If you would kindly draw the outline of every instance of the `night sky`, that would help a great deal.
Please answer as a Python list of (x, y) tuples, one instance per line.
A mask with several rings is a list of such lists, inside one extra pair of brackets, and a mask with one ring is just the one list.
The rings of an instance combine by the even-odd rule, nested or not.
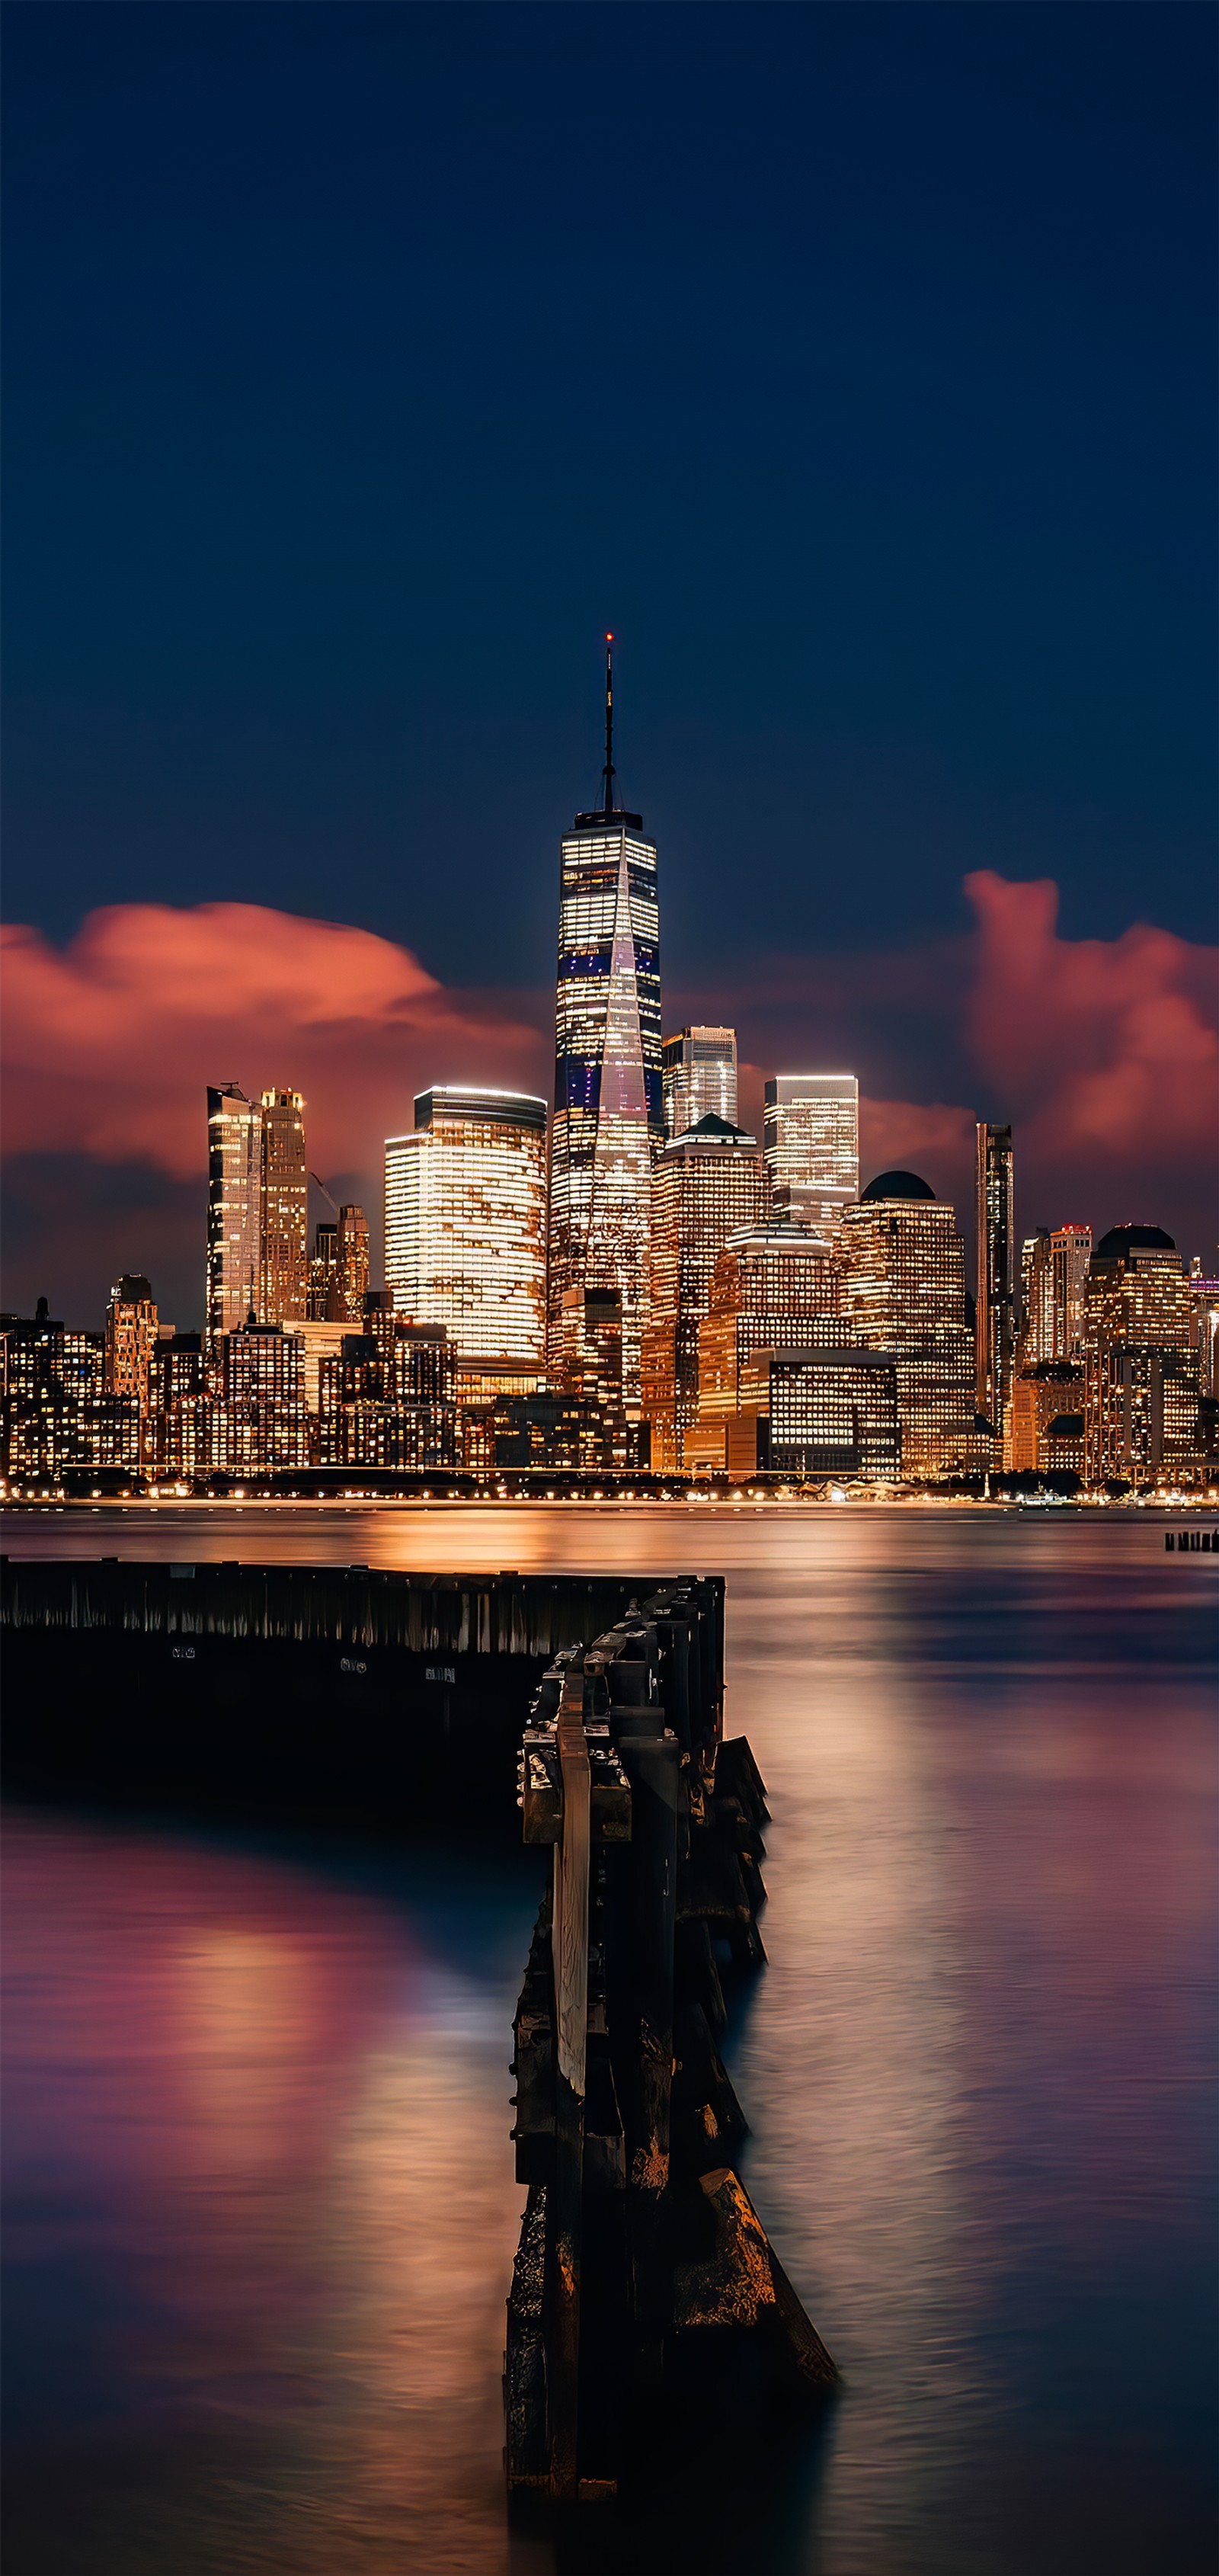
[[(98, 907), (187, 907), (185, 922), (125, 909), (62, 963), (26, 940), (8, 1069), (10, 1224), (4, 1299), (97, 1321), (112, 1267), (159, 1269), (166, 1310), (198, 1320), (204, 1128), (98, 1125), (98, 1088), (301, 1081), (320, 1165), (377, 1201), (377, 1142), (418, 1082), (467, 1074), (546, 1084), (558, 831), (597, 790), (599, 634), (619, 634), (620, 789), (660, 842), (666, 1019), (728, 1015), (757, 1076), (781, 1063), (852, 1062), (878, 1111), (864, 1144), (915, 1155), (958, 1198), (969, 1115), (1024, 1121), (1020, 1222), (1153, 1215), (1214, 1266), (1206, 1192), (1215, 807), (1214, 13), (1198, 6), (366, 7), (10, 7), (6, 39), (7, 917), (64, 947)], [(337, 968), (330, 1014), (321, 937), (301, 971), (320, 988), (295, 1021), (286, 969), (270, 1003), (250, 960), (301, 954), (290, 928), (192, 912), (215, 902), (344, 925), (407, 949), (446, 992), (422, 1010)], [(1052, 879), (1053, 901), (993, 893)]]

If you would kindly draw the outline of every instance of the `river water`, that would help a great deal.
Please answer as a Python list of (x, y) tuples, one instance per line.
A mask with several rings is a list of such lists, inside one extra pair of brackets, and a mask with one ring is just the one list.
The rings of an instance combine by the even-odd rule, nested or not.
[(521, 2201), (509, 2147), (510, 2023), (538, 1887), (528, 1856), (244, 1834), (20, 1809), (6, 1821), (7, 2576), (537, 2576), (595, 2566), (812, 2576), (1192, 2576), (1215, 2558), (1215, 1558), (1166, 1556), (1157, 1516), (791, 1506), (217, 1507), (19, 1517), (11, 1552), (352, 1561), (436, 1569), (717, 1571), (729, 1578), (729, 1732), (748, 1732), (771, 1789), (765, 1970), (736, 2021), (729, 2056), (752, 2131), (743, 2171), (776, 2247), (846, 2379), (822, 2432), (794, 2455), (745, 2463), (640, 2528), (525, 2538), (507, 2533), (500, 2465), (503, 2308)]

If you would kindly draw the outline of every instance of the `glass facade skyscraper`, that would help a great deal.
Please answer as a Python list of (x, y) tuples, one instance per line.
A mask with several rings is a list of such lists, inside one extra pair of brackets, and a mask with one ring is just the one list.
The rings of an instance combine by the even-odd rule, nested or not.
[(619, 806), (615, 799), (612, 730), (612, 667), (607, 653), (606, 747), (602, 808), (578, 815), (562, 842), (556, 1006), (556, 1064), (549, 1221), (549, 1297), (553, 1331), (566, 1289), (581, 1285), (616, 1288), (622, 1299), (624, 1405), (632, 1417), (639, 1412), (641, 1340), (645, 1309), (652, 1167), (664, 1144), (656, 847), (644, 837), (642, 817)]
[(244, 1328), (251, 1312), (263, 1323), (288, 1324), (305, 1320), (308, 1305), (307, 1174), (302, 1095), (290, 1090), (266, 1090), (257, 1104), (248, 1100), (236, 1083), (208, 1089), (209, 1188), (207, 1282), (207, 1338), (213, 1347), (223, 1334)]
[(436, 1086), (415, 1098), (415, 1132), (385, 1141), (385, 1277), (396, 1311), (418, 1324), (444, 1325), (457, 1355), (516, 1357), (541, 1364), (545, 1338), (546, 1169), (546, 1103), (538, 1097), (485, 1089)]
[(729, 1238), (757, 1224), (765, 1215), (766, 1183), (762, 1157), (754, 1138), (710, 1113), (694, 1128), (669, 1143), (656, 1168), (653, 1187), (649, 1314), (643, 1341), (643, 1406), (652, 1428), (651, 1465), (666, 1473), (682, 1467), (684, 1434), (698, 1416), (699, 1328), (708, 1311), (713, 1274)]
[(774, 1207), (832, 1239), (845, 1209), (857, 1199), (859, 1187), (858, 1079), (849, 1073), (770, 1076), (765, 1083), (764, 1148)]
[(976, 1407), (1000, 1434), (1011, 1399), (1017, 1322), (1017, 1288), (1012, 1133), (1010, 1126), (978, 1122), (976, 1132), (976, 1236), (977, 1258), (976, 1330)]
[(737, 1123), (737, 1046), (735, 1029), (723, 1026), (693, 1025), (662, 1041), (662, 1085), (665, 1133), (670, 1142), (693, 1128), (710, 1113), (734, 1127)]

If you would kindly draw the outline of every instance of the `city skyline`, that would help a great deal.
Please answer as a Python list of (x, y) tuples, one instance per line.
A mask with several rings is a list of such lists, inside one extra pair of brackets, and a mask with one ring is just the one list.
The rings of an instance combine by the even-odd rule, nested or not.
[[(537, 1075), (545, 1065), (545, 987), (526, 994), (451, 995), (408, 954), (363, 931), (225, 906), (102, 918), (65, 958), (24, 932), (6, 934), (10, 1046), (18, 1061), (6, 1088), (10, 1225), (4, 1244), (6, 1311), (30, 1310), (37, 1295), (98, 1315), (113, 1277), (137, 1259), (161, 1277), (186, 1329), (203, 1322), (188, 1284), (197, 1138), (195, 1102), (181, 1079), (150, 1096), (142, 1117), (105, 1118), (111, 1093), (74, 1098), (73, 1029), (82, 1031), (86, 1055), (98, 1011), (112, 1042), (124, 1003), (165, 1012), (169, 1047), (188, 1046), (216, 1100), (245, 1101), (240, 1084), (215, 1085), (214, 1050), (248, 1052), (257, 1027), (260, 1057), (320, 1064), (320, 1078), (245, 1106), (256, 1124), (272, 1099), (309, 1101), (327, 1142), (310, 1148), (310, 1178), (334, 1208), (341, 1196), (370, 1210), (374, 1268), (382, 1270), (380, 1157), (390, 1117), (373, 1143), (371, 1100), (400, 1101), (403, 1056), (427, 1068), (413, 1095), (433, 1087), (503, 1089), (518, 1065)], [(856, 988), (862, 1030), (882, 1001), (896, 1019), (938, 1011), (946, 977), (955, 978), (962, 1031), (984, 1076), (978, 1090), (1020, 1110), (1023, 1225), (1070, 1226), (1086, 1201), (1094, 1236), (1116, 1222), (1168, 1221), (1208, 1271), (1210, 1074), (1217, 1047), (1208, 1030), (1202, 954), (1148, 930), (1111, 944), (1059, 940), (1051, 887), (1005, 884), (983, 871), (970, 885), (979, 925), (972, 960), (941, 954), (826, 965), (839, 987)], [(656, 864), (638, 816), (610, 804), (611, 852), (604, 807), (590, 807), (563, 840), (567, 870), (619, 871), (596, 898), (608, 993), (614, 958), (631, 950), (623, 1026), (646, 1032), (635, 1078), (627, 1055), (616, 1067), (617, 1090), (637, 1079), (652, 1158), (664, 1143), (661, 1050), (708, 1055), (699, 1081), (736, 1096), (779, 1173), (778, 1120), (813, 1114), (777, 1100), (807, 1079), (770, 1071), (783, 1054), (842, 1061), (843, 1002), (784, 1003), (782, 974), (773, 979), (762, 1011), (746, 983), (734, 1018), (730, 976), (709, 996), (691, 992), (689, 961), (679, 960), (675, 1008), (660, 1010), (654, 899), (634, 877)], [(877, 1098), (866, 1034), (860, 1073), (812, 1074), (814, 1087), (846, 1086), (838, 1112), (827, 1098), (822, 1164), (838, 1204), (885, 1164), (925, 1164), (939, 1195), (965, 1207), (974, 1190), (978, 1111), (974, 1103)], [(69, 1099), (91, 1186), (76, 1187), (58, 1239), (38, 1177), (57, 1170), (59, 1103)], [(587, 937), (589, 892), (571, 879), (564, 939)], [(588, 1036), (572, 1021), (557, 1079), (568, 1082)], [(39, 1083), (40, 1020), (54, 1032), (55, 1065)], [(560, 967), (560, 1016), (583, 991)], [(717, 1075), (712, 1040), (728, 1036), (734, 1059)], [(601, 794), (616, 794), (612, 745), (606, 742)], [(1137, 1067), (1118, 1059), (1135, 1030), (1144, 1052)], [(618, 1137), (607, 1157), (620, 1192), (624, 1162)], [(292, 1262), (302, 1261), (301, 1213), (294, 1206)], [(583, 1189), (587, 1200), (598, 1126), (592, 1121)], [(208, 971), (201, 985), (191, 951), (202, 941)], [(566, 1284), (552, 1246), (551, 1298)], [(14, 1157), (13, 1135), (43, 1137)], [(91, 1261), (91, 1290), (71, 1289)], [(624, 913), (619, 878), (632, 871)], [(137, 1179), (131, 1217), (122, 1202)]]
[[(601, 802), (578, 813), (560, 845), (553, 1099), (486, 1083), (433, 1083), (414, 1097), (414, 1127), (384, 1137), (384, 1284), (375, 1287), (366, 1209), (336, 1197), (311, 1164), (303, 1092), (273, 1085), (253, 1099), (235, 1082), (207, 1085), (206, 1325), (196, 1334), (163, 1317), (147, 1272), (127, 1270), (111, 1286), (104, 1335), (38, 1311), (2, 1316), (3, 1473), (10, 1479), (138, 1478), (206, 1489), (210, 1479), (355, 1472), (774, 1478), (949, 1485), (1029, 1472), (1076, 1491), (1214, 1481), (1219, 1407), (1214, 1348), (1219, 1287), (1157, 1221), (1126, 1221), (1095, 1234), (1075, 1217), (1019, 1235), (1013, 1123), (975, 1120), (971, 1208), (896, 1162), (862, 1183), (859, 1076), (843, 1068), (766, 1075), (761, 1139), (703, 1102), (738, 1102), (739, 1052), (731, 1023), (694, 1020), (664, 1036), (658, 850), (616, 788), (612, 633), (606, 635)], [(332, 1209), (308, 1236), (310, 1184)], [(966, 1241), (973, 1232), (975, 1295), (967, 1284)]]

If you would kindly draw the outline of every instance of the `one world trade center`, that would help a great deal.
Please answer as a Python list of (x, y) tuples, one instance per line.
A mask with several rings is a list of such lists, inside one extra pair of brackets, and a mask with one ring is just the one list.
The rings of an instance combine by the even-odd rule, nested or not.
[(556, 1009), (556, 1080), (551, 1172), (549, 1294), (552, 1335), (565, 1289), (610, 1286), (622, 1296), (623, 1404), (629, 1416), (639, 1415), (640, 1350), (646, 1303), (652, 1167), (664, 1144), (656, 847), (643, 836), (642, 818), (616, 801), (613, 750), (612, 637), (607, 637), (605, 758), (600, 809), (579, 814), (562, 842)]

